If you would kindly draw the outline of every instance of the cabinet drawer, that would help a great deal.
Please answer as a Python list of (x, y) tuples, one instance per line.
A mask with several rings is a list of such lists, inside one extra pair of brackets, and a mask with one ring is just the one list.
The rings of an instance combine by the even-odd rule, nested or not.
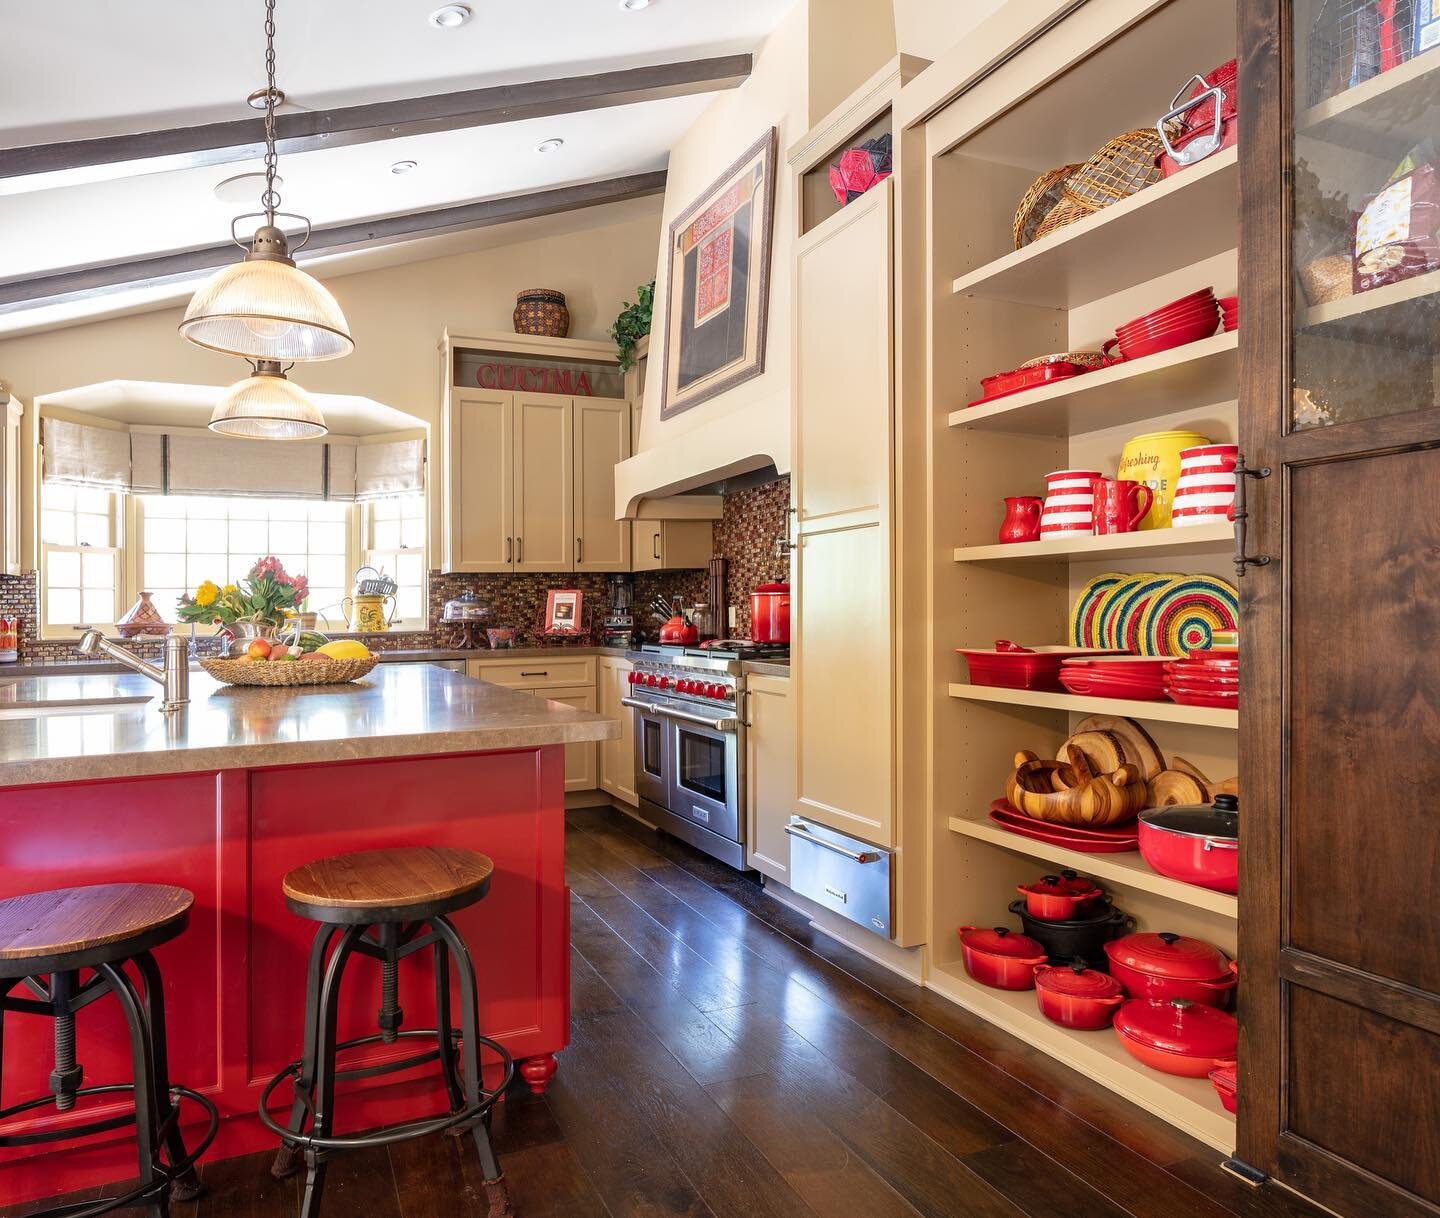
[(587, 685), (593, 687), (596, 681), (596, 659), (592, 656), (575, 656), (556, 655), (520, 660), (483, 660), (471, 661), (470, 675), (495, 684), (532, 689)]

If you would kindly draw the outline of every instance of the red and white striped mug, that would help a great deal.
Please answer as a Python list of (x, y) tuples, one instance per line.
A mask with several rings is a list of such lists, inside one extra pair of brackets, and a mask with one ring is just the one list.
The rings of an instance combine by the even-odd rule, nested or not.
[(1096, 470), (1060, 470), (1046, 474), (1046, 496), (1040, 522), (1040, 540), (1092, 535), (1094, 526), (1095, 485), (1104, 476)]

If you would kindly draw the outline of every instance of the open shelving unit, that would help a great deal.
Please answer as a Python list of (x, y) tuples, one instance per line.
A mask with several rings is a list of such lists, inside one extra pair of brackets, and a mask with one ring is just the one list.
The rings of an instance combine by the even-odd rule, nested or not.
[(1185, 724), (1231, 730), (1238, 728), (1238, 710), (1182, 705), (1167, 701), (1145, 701), (1084, 696), (1058, 692), (1023, 690), (963, 683), (951, 683), (946, 690), (950, 697), (1011, 706), (1061, 710), (1080, 716), (1106, 714), (1159, 723)]
[(957, 548), (954, 552), (954, 561), (971, 563), (986, 562), (1053, 561), (1068, 557), (1095, 560), (1145, 555), (1163, 555), (1168, 557), (1211, 551), (1233, 542), (1234, 526), (1227, 522), (1139, 531), (1117, 534), (1081, 536), (1031, 542), (1009, 543)]
[(1440, 69), (1440, 48), (1436, 48), (1302, 111), (1296, 122), (1297, 134), (1369, 153), (1381, 147), (1402, 154), (1407, 150), (1405, 138), (1396, 139), (1397, 127), (1392, 116), (1396, 109), (1413, 112), (1417, 105), (1433, 108), (1439, 87), (1435, 75)]

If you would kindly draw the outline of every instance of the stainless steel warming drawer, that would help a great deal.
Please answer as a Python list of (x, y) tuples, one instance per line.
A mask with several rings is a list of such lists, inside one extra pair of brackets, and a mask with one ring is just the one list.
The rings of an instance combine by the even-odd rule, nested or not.
[(893, 853), (798, 816), (792, 816), (785, 829), (791, 840), (791, 888), (795, 892), (874, 932), (890, 938), (893, 915)]

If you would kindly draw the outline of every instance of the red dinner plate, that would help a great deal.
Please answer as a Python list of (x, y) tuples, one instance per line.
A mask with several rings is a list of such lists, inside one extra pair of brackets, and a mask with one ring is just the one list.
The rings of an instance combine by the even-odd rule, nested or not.
[(1066, 690), (1077, 695), (1132, 699), (1146, 701), (1160, 700), (1164, 695), (1164, 680), (1135, 680), (1120, 678), (1108, 680), (1086, 670), (1073, 670), (1061, 669), (1059, 680)]
[(1166, 691), (1170, 699), (1178, 704), (1209, 708), (1226, 709), (1238, 709), (1238, 692), (1229, 694), (1211, 694), (1171, 689)]
[(989, 819), (1006, 830), (1028, 838), (1071, 849), (1083, 853), (1112, 853), (1138, 851), (1138, 830), (1135, 824), (1113, 829), (1101, 830), (1073, 826), (1057, 825), (1035, 820), (1014, 809), (1005, 799), (997, 799), (990, 804)]

